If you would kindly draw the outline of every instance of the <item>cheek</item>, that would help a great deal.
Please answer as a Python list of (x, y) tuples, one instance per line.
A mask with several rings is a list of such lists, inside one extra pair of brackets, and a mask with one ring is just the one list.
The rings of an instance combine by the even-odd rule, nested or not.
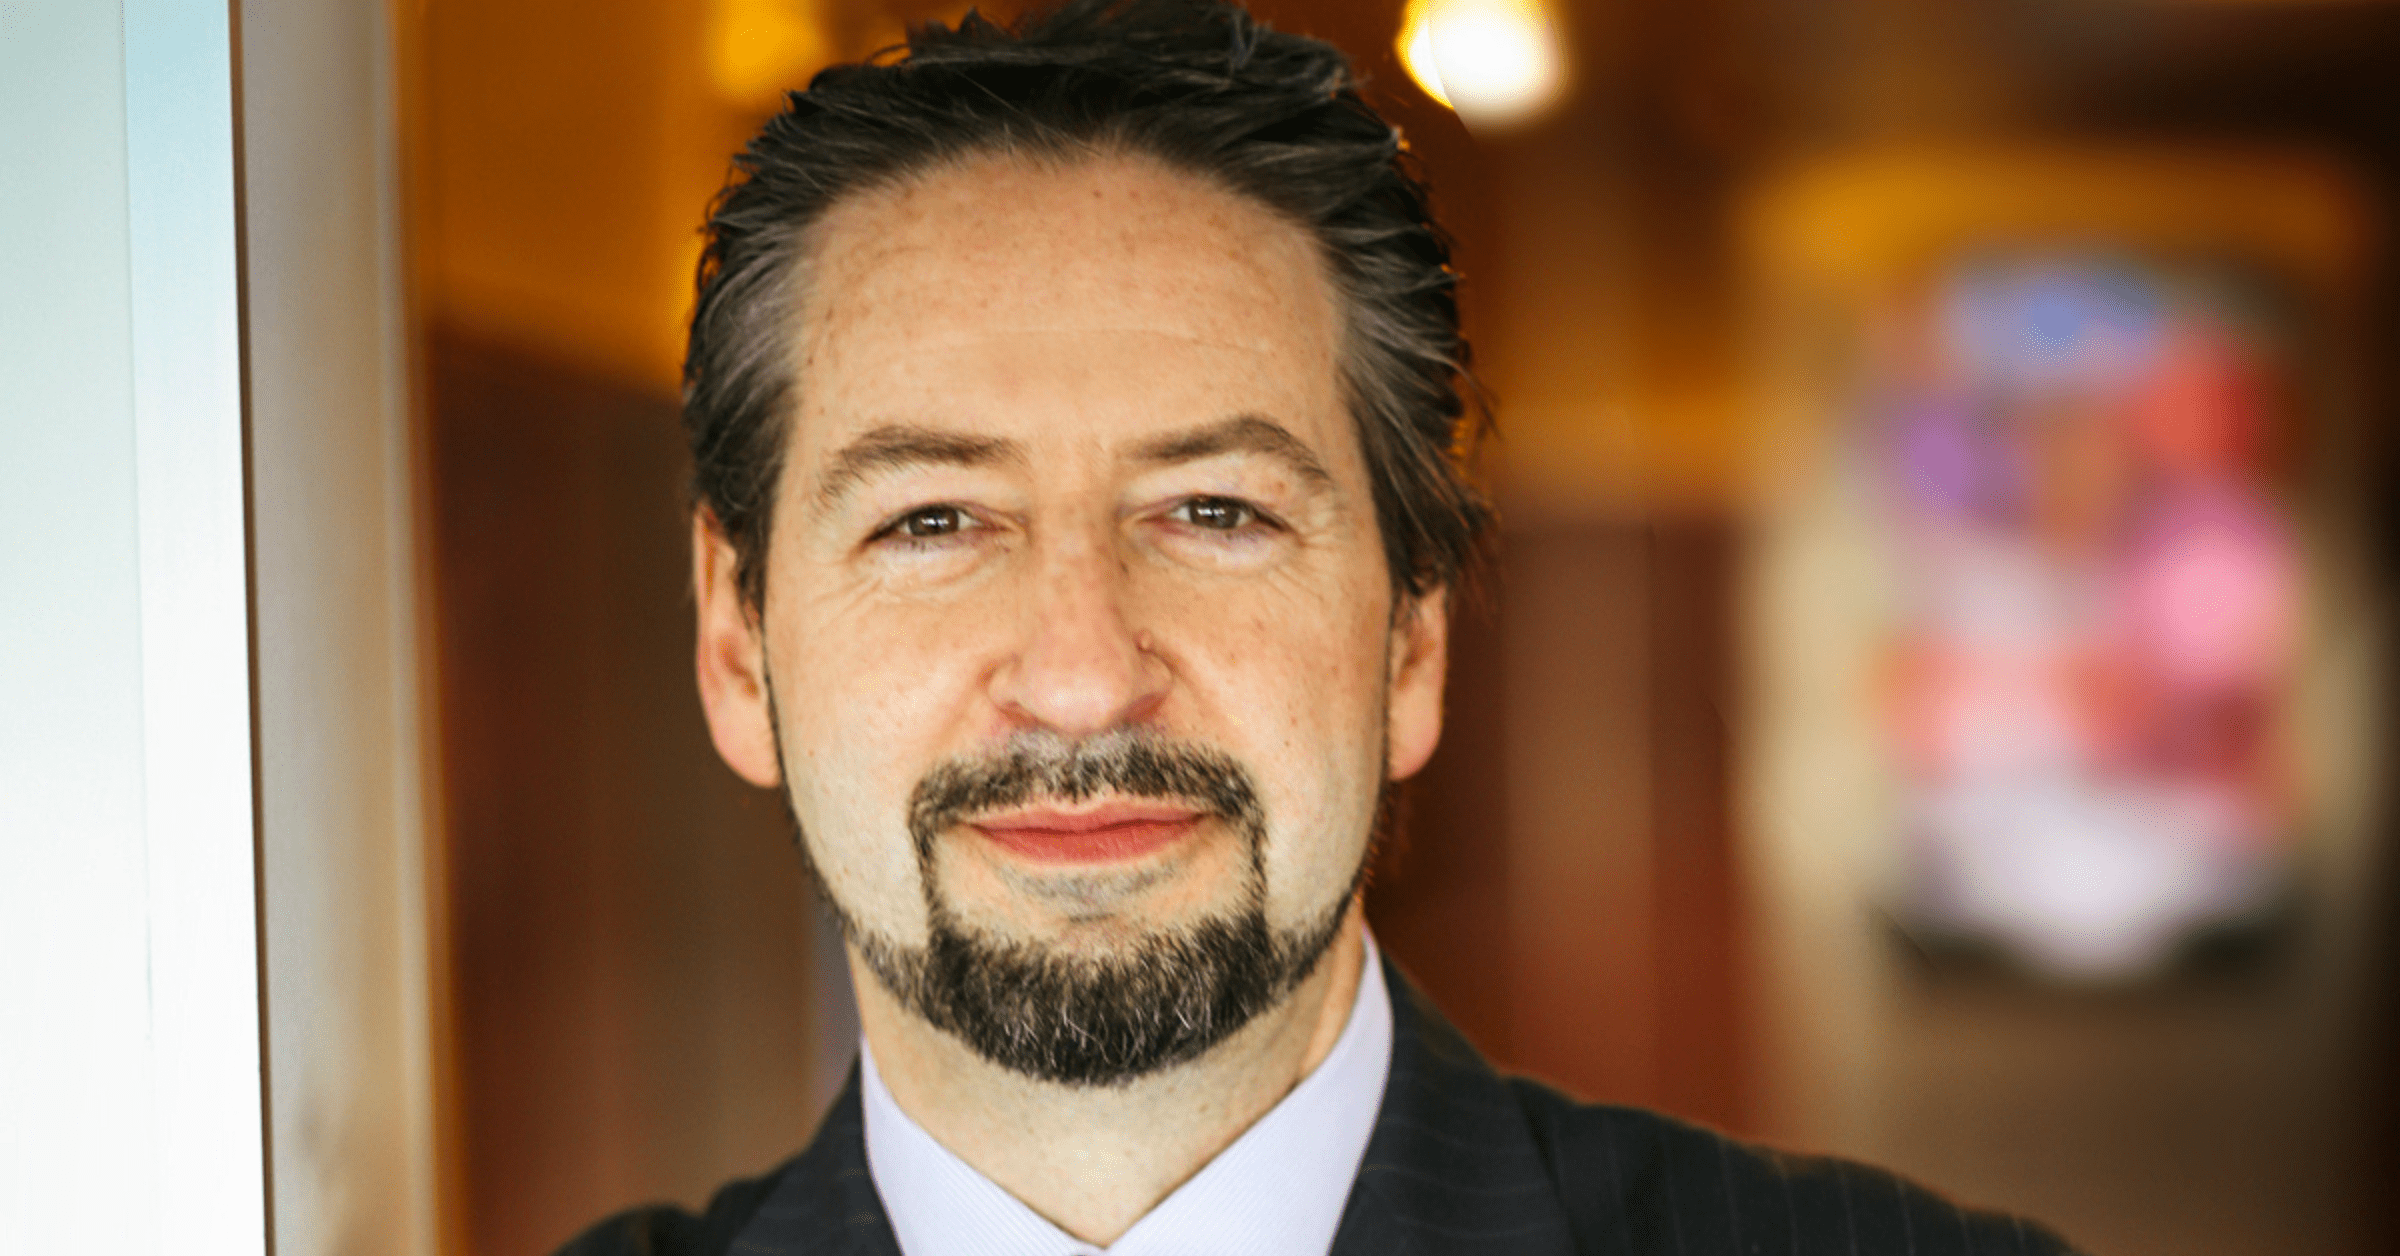
[(869, 623), (839, 598), (797, 608), (771, 627), (773, 675), (789, 791), (829, 895), (862, 927), (904, 945), (922, 945), (928, 933), (921, 874), (906, 823), (907, 802), (924, 772), (958, 743), (950, 736), (974, 687), (976, 647), (957, 636), (962, 617), (875, 616)]
[(1349, 887), (1370, 840), (1383, 777), (1380, 728), (1375, 725), (1376, 707), (1362, 704), (1351, 707), (1360, 718), (1323, 730), (1314, 755), (1288, 759), (1293, 775), (1281, 788), (1289, 800), (1283, 807), (1270, 806), (1270, 832), (1264, 860), (1269, 920), (1280, 929), (1312, 923)]
[(1204, 645), (1195, 644), (1187, 677), (1202, 735), (1223, 745), (1258, 777), (1269, 825), (1264, 857), (1269, 920), (1280, 929), (1313, 922), (1347, 886), (1369, 841), (1384, 775), (1385, 627), (1377, 585), (1338, 579), (1311, 591), (1309, 596), (1264, 600), (1245, 615), (1226, 609)]

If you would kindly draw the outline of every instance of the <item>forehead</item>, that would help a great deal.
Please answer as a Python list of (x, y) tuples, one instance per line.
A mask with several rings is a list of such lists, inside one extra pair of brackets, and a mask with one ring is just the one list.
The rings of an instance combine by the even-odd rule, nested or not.
[[(799, 343), (802, 414), (943, 408), (972, 403), (956, 389), (967, 377), (1002, 390), (1022, 376), (1123, 373), (1125, 346), (1149, 346), (1145, 385), (1163, 406), (1177, 388), (1243, 393), (1312, 408), (1333, 393), (1339, 316), (1323, 262), (1308, 232), (1254, 200), (1142, 157), (1097, 156), (1061, 162), (984, 155), (842, 202), (816, 226), (804, 268)], [(916, 413), (861, 415), (870, 422), (966, 416)]]

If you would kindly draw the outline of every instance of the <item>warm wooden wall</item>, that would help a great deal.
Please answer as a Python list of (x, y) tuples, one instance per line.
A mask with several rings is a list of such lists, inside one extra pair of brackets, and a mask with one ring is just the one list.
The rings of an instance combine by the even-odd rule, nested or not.
[(708, 743), (691, 677), (692, 639), (676, 416), (667, 401), (548, 359), (436, 330), (428, 363), (443, 771), (447, 791), (457, 1144), (465, 1159), (464, 1228), (476, 1254), (545, 1253), (602, 1213), (659, 1197), (699, 1202), (723, 1179), (763, 1171), (806, 1141), (821, 1102), (808, 1003), (812, 903), (780, 809), (721, 766)]
[(1455, 631), (1444, 743), (1411, 787), (1401, 842), (1387, 856), (1368, 904), (1379, 938), (1471, 1038), (1506, 1067), (1534, 1074), (1588, 1097), (1657, 1107), (1738, 1130), (1751, 1121), (1743, 918), (1729, 808), (1734, 670), (1730, 592), (1739, 543), (1726, 525), (1708, 520), (1534, 520), (1509, 528), (1482, 597), (1463, 611)]

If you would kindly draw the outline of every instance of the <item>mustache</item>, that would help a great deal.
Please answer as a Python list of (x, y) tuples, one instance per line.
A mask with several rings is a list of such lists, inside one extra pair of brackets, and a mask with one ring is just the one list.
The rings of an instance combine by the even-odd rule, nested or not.
[(940, 833), (978, 815), (1044, 800), (1072, 804), (1105, 795), (1161, 801), (1193, 807), (1227, 822), (1255, 841), (1264, 830), (1263, 808), (1253, 776), (1231, 757), (1213, 749), (1173, 741), (1156, 734), (1120, 731), (1078, 741), (1039, 731), (1019, 734), (993, 755), (949, 760), (929, 771), (911, 794), (907, 821), (921, 857), (927, 857)]

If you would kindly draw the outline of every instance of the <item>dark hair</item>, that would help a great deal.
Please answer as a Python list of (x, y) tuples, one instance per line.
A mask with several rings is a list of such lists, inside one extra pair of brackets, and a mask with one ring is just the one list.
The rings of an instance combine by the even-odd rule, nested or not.
[(736, 553), (736, 581), (750, 607), (764, 609), (764, 560), (796, 385), (792, 319), (811, 229), (836, 202), (978, 154), (1143, 155), (1253, 198), (1308, 230), (1320, 245), (1344, 315), (1341, 380), (1362, 446), (1395, 592), (1409, 598), (1452, 583), (1465, 569), (1491, 512), (1460, 466), (1483, 423), (1458, 318), (1448, 239), (1432, 220), (1424, 184), (1409, 170), (1398, 133), (1362, 100), (1347, 59), (1330, 44), (1265, 28), (1239, 8), (1206, 0), (1070, 0), (1004, 28), (971, 11), (953, 30), (934, 23), (912, 30), (902, 55), (824, 70), (735, 159), (740, 175), (718, 196), (708, 223), (684, 373), (684, 417), (694, 457), (694, 502), (712, 511)]

